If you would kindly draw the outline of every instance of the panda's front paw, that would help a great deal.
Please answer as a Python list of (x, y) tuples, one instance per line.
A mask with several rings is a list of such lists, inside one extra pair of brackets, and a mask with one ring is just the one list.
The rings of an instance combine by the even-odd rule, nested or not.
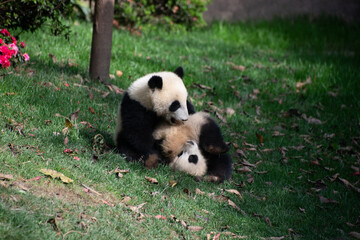
[(156, 168), (158, 165), (159, 160), (159, 156), (156, 154), (150, 154), (147, 159), (145, 159), (144, 163), (145, 167), (149, 169)]

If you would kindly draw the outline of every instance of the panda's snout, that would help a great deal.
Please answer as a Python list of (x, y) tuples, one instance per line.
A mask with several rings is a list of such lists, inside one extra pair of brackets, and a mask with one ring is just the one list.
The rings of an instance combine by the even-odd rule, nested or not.
[(188, 120), (186, 119), (187, 120), (180, 119), (182, 120), (177, 120), (176, 118), (172, 117), (170, 119), (170, 123), (174, 125), (180, 125), (185, 123), (183, 122)]

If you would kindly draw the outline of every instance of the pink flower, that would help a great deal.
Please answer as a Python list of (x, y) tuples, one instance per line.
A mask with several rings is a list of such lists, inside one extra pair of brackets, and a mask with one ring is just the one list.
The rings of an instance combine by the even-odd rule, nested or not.
[(25, 61), (29, 61), (30, 58), (28, 54), (26, 53), (24, 53), (23, 56)]
[(15, 43), (12, 43), (8, 45), (8, 47), (15, 51), (15, 56), (17, 54), (19, 49), (18, 48)]
[(0, 38), (0, 44), (4, 44), (3, 40)]
[(6, 29), (1, 29), (0, 33), (4, 35), (5, 36), (10, 36), (10, 34), (8, 30)]
[(75, 157), (72, 159), (79, 161), (81, 159), (79, 157)]
[(6, 56), (2, 55), (0, 55), (0, 66), (1, 64), (3, 68), (7, 68), (8, 67), (11, 65), (9, 60), (8, 60)]
[(20, 42), (20, 47), (25, 48), (25, 43), (24, 42)]
[(10, 50), (9, 49), (7, 45), (5, 44), (6, 45), (2, 45), (0, 48), (0, 53), (2, 53), (4, 55), (8, 55)]
[(74, 152), (70, 149), (66, 149), (65, 147), (64, 153), (71, 153)]
[(15, 37), (11, 37), (12, 39), (12, 43), (16, 44), (17, 42), (16, 38)]

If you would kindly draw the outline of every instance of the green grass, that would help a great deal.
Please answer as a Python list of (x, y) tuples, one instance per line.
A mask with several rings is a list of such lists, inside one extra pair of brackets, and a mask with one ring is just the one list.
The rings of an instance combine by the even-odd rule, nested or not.
[[(117, 107), (122, 97), (103, 85), (87, 81), (91, 40), (91, 24), (74, 24), (70, 41), (49, 36), (41, 31), (31, 34), (22, 34), (20, 40), (26, 42), (31, 61), (23, 68), (15, 70), (0, 79), (0, 173), (13, 175), (15, 179), (0, 184), (0, 238), (7, 239), (84, 239), (201, 239), (221, 233), (220, 239), (232, 238), (224, 232), (255, 239), (284, 236), (288, 239), (351, 239), (349, 232), (359, 232), (359, 226), (354, 226), (360, 214), (359, 193), (339, 180), (331, 181), (331, 177), (336, 174), (359, 188), (359, 176), (353, 174), (360, 165), (360, 84), (360, 30), (358, 25), (348, 25), (332, 19), (322, 19), (309, 22), (303, 19), (281, 21), (229, 24), (217, 23), (207, 28), (187, 33), (179, 32), (170, 33), (161, 29), (146, 30), (140, 38), (115, 29), (113, 35), (111, 74), (121, 69), (123, 76), (110, 82), (125, 90), (132, 81), (150, 72), (174, 69), (181, 65), (185, 70), (185, 83), (196, 110), (213, 110), (207, 103), (212, 102), (221, 110), (231, 107), (236, 114), (226, 116), (226, 124), (217, 119), (230, 146), (235, 170), (231, 180), (220, 185), (207, 182), (196, 182), (194, 178), (171, 170), (167, 165), (149, 171), (139, 163), (128, 163), (111, 150), (97, 162), (92, 162), (91, 140), (95, 134), (102, 133), (110, 146), (115, 126)], [(42, 175), (41, 168), (49, 168), (60, 172), (73, 179), (74, 183), (70, 184), (44, 177), (37, 181), (29, 179)], [(67, 134), (69, 142), (64, 146), (65, 119), (55, 114), (68, 117), (79, 108), (79, 117)], [(245, 158), (239, 153), (241, 149), (247, 161), (258, 166), (250, 173), (238, 172)], [(245, 214), (229, 205), (227, 201), (215, 200), (223, 195), (230, 198)], [(131, 170), (122, 178), (116, 177), (113, 171), (117, 168)], [(320, 120), (322, 124), (309, 124), (299, 113)], [(187, 225), (204, 227), (199, 231), (192, 231), (181, 224), (182, 219)], [(296, 86), (296, 82), (305, 82), (309, 77), (312, 81), (299, 90)], [(102, 194), (86, 193), (82, 183)], [(150, 184), (144, 177), (155, 177), (160, 184)], [(225, 190), (236, 189), (242, 194), (242, 199)], [(64, 154), (66, 148), (78, 151), (72, 157)], [(335, 203), (320, 202), (320, 196), (337, 201)], [(130, 206), (137, 206), (146, 203), (138, 212), (131, 211)], [(232, 64), (247, 67), (243, 72), (232, 68)], [(210, 86), (212, 90), (197, 88), (194, 83)], [(157, 214), (165, 216), (167, 220), (154, 218)], [(90, 123), (93, 128), (85, 127), (84, 121)], [(249, 175), (253, 176), (253, 183), (248, 183)], [(280, 132), (283, 136), (273, 136), (275, 131)], [(194, 193), (197, 187), (204, 195)], [(8, 146), (9, 142), (15, 149), (13, 153)], [(179, 181), (172, 188), (170, 181)], [(104, 92), (111, 92), (106, 97), (102, 97)], [(49, 53), (57, 57), (54, 62)]]

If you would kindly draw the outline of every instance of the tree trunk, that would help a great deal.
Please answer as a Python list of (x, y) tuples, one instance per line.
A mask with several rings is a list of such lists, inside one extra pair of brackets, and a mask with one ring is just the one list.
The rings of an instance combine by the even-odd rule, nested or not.
[(91, 79), (99, 80), (103, 83), (108, 83), (110, 63), (111, 56), (112, 38), (112, 26), (114, 11), (114, 0), (95, 0), (95, 17), (93, 25), (92, 45), (91, 50), (90, 67), (90, 71), (89, 69)]

